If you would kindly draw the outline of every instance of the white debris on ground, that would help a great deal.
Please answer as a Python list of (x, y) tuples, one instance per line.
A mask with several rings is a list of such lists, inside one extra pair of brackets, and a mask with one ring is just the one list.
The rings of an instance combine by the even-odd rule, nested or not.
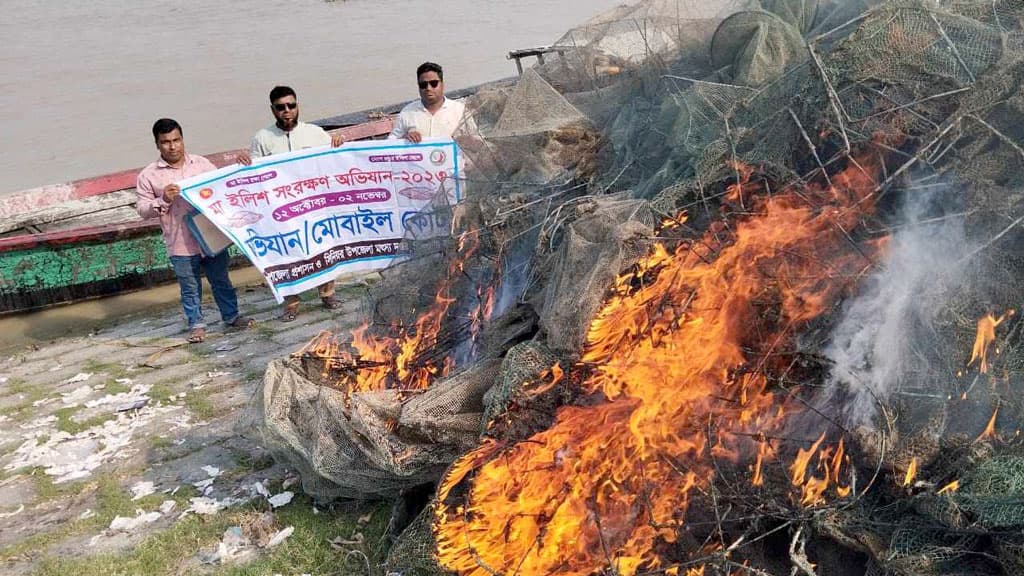
[(267, 499), (272, 508), (278, 508), (286, 505), (290, 503), (294, 497), (294, 493), (290, 491), (286, 491), (271, 497)]
[(252, 484), (251, 489), (254, 495), (258, 495), (269, 499), (271, 495), (269, 490), (263, 482), (256, 482)]
[(129, 518), (118, 516), (114, 518), (108, 529), (113, 532), (126, 532), (130, 533), (135, 531), (140, 527), (154, 522), (160, 519), (163, 515), (156, 511), (147, 513), (142, 510), (137, 510), (135, 518)]
[[(115, 414), (103, 423), (74, 434), (58, 430), (55, 425), (58, 419), (53, 415), (37, 419), (20, 426), (25, 432), (21, 434), (22, 444), (13, 452), (12, 457), (3, 468), (8, 471), (38, 467), (54, 478), (54, 483), (62, 483), (87, 477), (105, 462), (129, 457), (138, 449), (130, 447), (134, 432), (150, 423), (155, 417), (183, 409), (176, 405), (154, 407), (144, 405), (139, 409)], [(128, 402), (148, 402), (149, 386), (139, 385), (128, 392), (105, 396), (95, 400), (86, 401), (85, 405), (90, 408)], [(84, 391), (93, 392), (91, 387), (82, 387), (66, 395), (76, 403), (84, 399)], [(187, 426), (186, 422), (180, 419), (176, 423), (176, 427)]]
[(131, 487), (130, 491), (132, 495), (132, 500), (135, 501), (154, 493), (155, 489), (154, 483), (149, 481), (140, 481)]
[(177, 506), (177, 502), (173, 500), (166, 500), (161, 503), (159, 510), (162, 514), (167, 515), (171, 513)]
[(107, 405), (117, 405), (130, 404), (149, 399), (147, 395), (151, 388), (149, 385), (133, 385), (130, 391), (111, 395), (106, 395), (97, 399), (85, 402), (86, 408), (94, 408)]
[(66, 406), (76, 406), (91, 395), (94, 391), (93, 387), (87, 385), (83, 385), (70, 392), (61, 394), (61, 401)]
[(87, 373), (83, 372), (71, 377), (64, 381), (65, 384), (72, 384), (77, 383), (84, 382), (90, 379), (93, 375), (93, 373)]
[(228, 497), (223, 499), (217, 499), (205, 496), (200, 497), (194, 497), (190, 499), (191, 506), (184, 511), (178, 518), (183, 518), (190, 513), (194, 513), (200, 515), (213, 515), (229, 507), (246, 502), (246, 499)]
[(223, 474), (223, 470), (213, 466), (207, 465), (202, 467), (202, 470), (208, 474), (210, 478), (216, 478)]
[(284, 542), (294, 531), (294, 526), (289, 526), (274, 534), (271, 538), (266, 545), (266, 548), (272, 548), (277, 546)]
[(16, 510), (10, 512), (6, 512), (0, 513), (0, 518), (7, 518), (12, 517), (19, 514), (24, 511), (25, 507), (24, 504), (20, 504)]

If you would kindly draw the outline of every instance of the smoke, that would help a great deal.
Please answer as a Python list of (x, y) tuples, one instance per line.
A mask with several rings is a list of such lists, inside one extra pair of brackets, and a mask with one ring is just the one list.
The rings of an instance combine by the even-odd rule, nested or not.
[(936, 313), (963, 282), (972, 248), (966, 238), (963, 217), (945, 213), (952, 202), (946, 186), (936, 186), (930, 192), (908, 191), (898, 220), (904, 222), (892, 236), (879, 269), (865, 284), (858, 296), (846, 304), (825, 354), (833, 363), (822, 404), (850, 425), (870, 425), (878, 412), (879, 403), (886, 404), (896, 393), (928, 389), (930, 382), (916, 382), (917, 375), (928, 372), (915, 369), (914, 364), (922, 361), (921, 346), (933, 337), (932, 322)]

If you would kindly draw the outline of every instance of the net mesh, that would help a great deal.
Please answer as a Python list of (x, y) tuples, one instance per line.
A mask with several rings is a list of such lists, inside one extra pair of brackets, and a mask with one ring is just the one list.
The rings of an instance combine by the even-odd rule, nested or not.
[[(373, 371), (350, 357), (344, 362), (308, 355), (272, 363), (254, 405), (256, 429), (274, 453), (301, 471), (306, 491), (318, 497), (395, 497), (410, 486), (437, 481), (446, 467), (484, 437), (516, 441), (543, 427), (576, 393), (570, 382), (548, 388), (554, 369), (578, 362), (584, 335), (615, 278), (656, 243), (658, 225), (687, 210), (690, 226), (702, 231), (719, 219), (719, 202), (741, 166), (756, 166), (767, 184), (827, 179), (838, 159), (871, 143), (884, 143), (897, 160), (886, 164), (881, 189), (896, 197), (939, 182), (952, 190), (973, 238), (991, 240), (1024, 212), (1024, 4), (1016, 0), (864, 1), (758, 0), (645, 0), (601, 15), (559, 38), (545, 61), (526, 71), (515, 85), (484, 89), (466, 101), (473, 121), (457, 137), (469, 162), (462, 205), (434, 207), (437, 221), (479, 231), (469, 252), (464, 237), (409, 237), (407, 258), (387, 271), (366, 297), (367, 332), (394, 339), (402, 332), (425, 333), (416, 320), (442, 296), (454, 301), (438, 316), (442, 329), (413, 350), (411, 365), (433, 369), (430, 386), (409, 391), (395, 375), (376, 391), (354, 391), (338, 384), (354, 372)], [(931, 575), (1021, 573), (1024, 554), (1024, 458), (1018, 448), (976, 438), (997, 405), (1004, 421), (1021, 422), (1024, 357), (1018, 329), (1006, 339), (999, 384), (972, 385), (957, 378), (962, 351), (971, 349), (979, 302), (1010, 307), (1024, 263), (1011, 242), (987, 250), (989, 261), (966, 269), (970, 282), (936, 281), (920, 297), (943, 301), (930, 317), (906, 320), (929, 338), (906, 344), (899, 395), (887, 400), (888, 424), (854, 432), (861, 478), (876, 478), (870, 490), (848, 507), (797, 522), (813, 527), (814, 535), (857, 553), (849, 574)], [(384, 568), (404, 574), (437, 573), (429, 507), (397, 541)], [(706, 574), (731, 574), (737, 569), (718, 557), (705, 563)], [(750, 501), (768, 498), (761, 493), (732, 503), (755, 517), (765, 513)], [(901, 486), (898, 478), (916, 460), (920, 485)], [(819, 352), (810, 334), (807, 355)], [(898, 223), (881, 219), (879, 230)]]

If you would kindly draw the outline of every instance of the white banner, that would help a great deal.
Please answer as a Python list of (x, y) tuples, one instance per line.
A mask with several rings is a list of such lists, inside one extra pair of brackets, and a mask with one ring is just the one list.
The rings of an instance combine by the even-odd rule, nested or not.
[(427, 209), (441, 189), (447, 193), (450, 204), (460, 201), (458, 149), (452, 139), (426, 139), (418, 144), (395, 140), (348, 143), (338, 148), (308, 149), (254, 160), (251, 166), (234, 165), (179, 182), (183, 197), (219, 228), (263, 273), (278, 302), (334, 279), (341, 274), (386, 268), (398, 254), (404, 237), (428, 237), (448, 232), (448, 223)]

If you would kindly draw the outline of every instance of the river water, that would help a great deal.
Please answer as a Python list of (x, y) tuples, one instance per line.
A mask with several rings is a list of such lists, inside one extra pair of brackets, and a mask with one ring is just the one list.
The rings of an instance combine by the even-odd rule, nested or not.
[(271, 122), (267, 93), (276, 84), (290, 84), (298, 93), (302, 117), (308, 121), (416, 98), (415, 67), (425, 59), (443, 64), (450, 90), (513, 75), (516, 66), (505, 58), (509, 50), (553, 43), (567, 30), (622, 0), (335, 0), (88, 0), (0, 0), (0, 34), (4, 47), (0, 54), (0, 123), (6, 134), (0, 142), (0, 194), (142, 166), (156, 157), (149, 128), (157, 117), (173, 117), (183, 125), (188, 149), (196, 154), (245, 147), (258, 128)]
[[(337, 0), (219, 0), (211, 3), (194, 0), (0, 0), (0, 40), (0, 124), (6, 133), (0, 143), (0, 194), (139, 167), (157, 156), (149, 129), (156, 118), (169, 115), (182, 123), (190, 152), (209, 153), (246, 146), (258, 127), (271, 123), (267, 93), (274, 84), (289, 84), (297, 90), (303, 118), (309, 120), (382, 106), (416, 98), (415, 67), (425, 59), (443, 64), (449, 90), (514, 75), (515, 65), (505, 58), (509, 50), (553, 43), (571, 27), (619, 4), (621, 0), (518, 0), (510, 3), (491, 0)], [(138, 293), (60, 307), (38, 313), (0, 318), (0, 349), (85, 331), (114, 318), (144, 314), (150, 308), (176, 305), (178, 294), (174, 284)], [(252, 268), (231, 273), (238, 282), (260, 283)]]

